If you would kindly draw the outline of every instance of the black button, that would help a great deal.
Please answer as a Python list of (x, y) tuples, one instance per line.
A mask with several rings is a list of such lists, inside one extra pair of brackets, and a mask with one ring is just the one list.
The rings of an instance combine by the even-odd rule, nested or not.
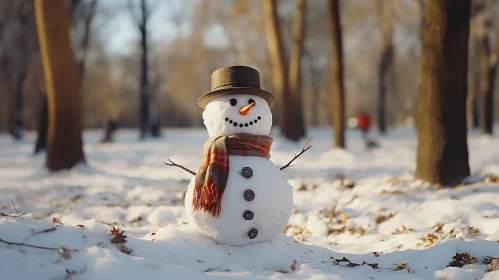
[(243, 215), (243, 218), (246, 220), (252, 220), (254, 216), (254, 213), (252, 211), (246, 210)]
[(253, 191), (250, 189), (246, 189), (244, 193), (244, 197), (246, 201), (250, 201), (254, 200), (255, 195)]
[(249, 167), (244, 167), (242, 170), (241, 175), (246, 178), (251, 178), (253, 174), (253, 170)]
[(257, 238), (256, 237), (258, 234), (258, 230), (254, 228), (253, 228), (248, 232), (248, 237), (251, 239)]

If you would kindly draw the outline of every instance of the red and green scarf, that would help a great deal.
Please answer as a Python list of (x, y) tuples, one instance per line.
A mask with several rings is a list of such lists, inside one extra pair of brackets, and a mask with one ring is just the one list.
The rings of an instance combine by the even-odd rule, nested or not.
[(226, 136), (219, 136), (208, 139), (204, 147), (204, 155), (203, 160), (195, 175), (195, 186), (193, 198), (193, 210), (201, 210), (211, 213), (214, 218), (220, 217), (221, 207), (221, 201), (228, 180), (229, 172), (229, 155), (242, 156), (253, 156), (271, 158), (269, 153), (273, 140), (271, 137), (264, 135), (255, 135), (242, 133)]

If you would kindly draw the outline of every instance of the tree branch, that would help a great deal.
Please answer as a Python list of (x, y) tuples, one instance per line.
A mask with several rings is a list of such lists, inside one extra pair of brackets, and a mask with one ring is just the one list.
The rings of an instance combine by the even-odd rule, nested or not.
[(140, 26), (141, 22), (141, 20), (134, 12), (135, 7), (134, 6), (132, 3), (132, 0), (128, 0), (127, 3), (128, 9), (130, 13), (132, 20), (136, 26)]
[(156, 8), (161, 1), (162, 0), (157, 0), (151, 5), (146, 5), (146, 10), (145, 15), (148, 19), (149, 17), (150, 16), (152, 12), (156, 10)]
[(291, 167), (291, 163), (295, 160), (305, 152), (311, 148), (312, 148), (311, 141), (315, 136), (315, 135), (309, 137), (308, 138), (303, 147), (300, 153), (296, 154), (291, 161), (290, 160), (287, 164), (280, 168), (280, 170), (283, 170), (289, 167)]
[(54, 251), (58, 251), (62, 248), (55, 248), (45, 247), (33, 245), (23, 243), (13, 242), (6, 241), (2, 239), (0, 239), (0, 242), (9, 245), (13, 245), (22, 246), (39, 249)]
[(196, 174), (196, 173), (189, 169), (181, 165), (179, 165), (175, 163), (169, 159), (167, 160), (171, 163), (164, 162), (164, 164), (168, 166), (172, 166), (180, 168), (185, 171), (193, 175), (194, 177)]

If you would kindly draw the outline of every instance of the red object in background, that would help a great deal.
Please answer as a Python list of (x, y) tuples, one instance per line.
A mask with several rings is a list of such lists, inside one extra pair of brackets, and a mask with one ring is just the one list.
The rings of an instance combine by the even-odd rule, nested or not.
[(370, 117), (367, 113), (362, 113), (357, 116), (357, 122), (358, 128), (362, 130), (366, 130), (369, 129), (370, 125), (371, 122)]

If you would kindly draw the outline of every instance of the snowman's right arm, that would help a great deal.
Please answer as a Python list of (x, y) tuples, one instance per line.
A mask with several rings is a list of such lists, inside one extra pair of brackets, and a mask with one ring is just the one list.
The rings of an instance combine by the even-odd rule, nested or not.
[(193, 175), (194, 177), (196, 174), (196, 173), (189, 169), (181, 165), (179, 165), (173, 162), (172, 160), (168, 159), (167, 160), (171, 163), (164, 162), (164, 164), (168, 166), (172, 166), (180, 168), (185, 171)]

